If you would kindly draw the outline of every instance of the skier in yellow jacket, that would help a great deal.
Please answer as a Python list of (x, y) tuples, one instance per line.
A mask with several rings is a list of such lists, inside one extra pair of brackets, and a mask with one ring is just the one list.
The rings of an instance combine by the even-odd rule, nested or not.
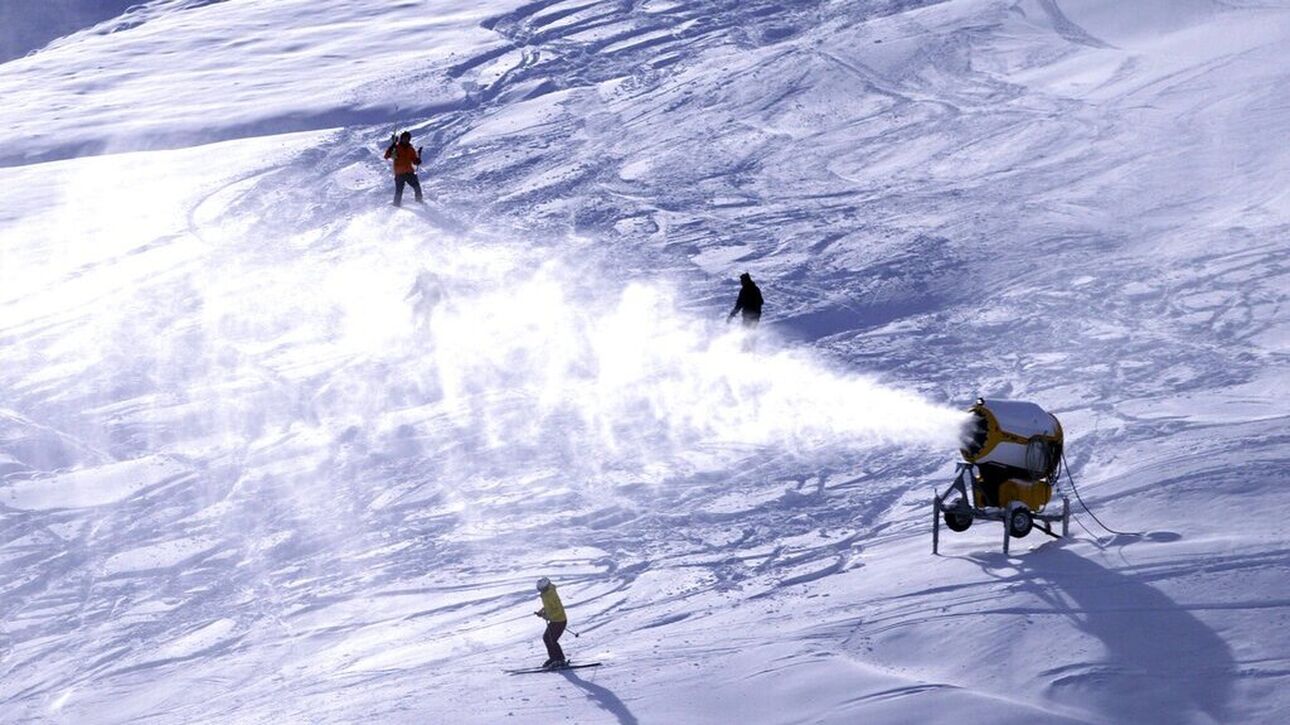
[(536, 583), (543, 607), (534, 614), (546, 620), (547, 625), (543, 638), (549, 658), (542, 666), (548, 668), (562, 668), (568, 663), (558, 642), (567, 625), (567, 616), (554, 584), (547, 577), (542, 577)]

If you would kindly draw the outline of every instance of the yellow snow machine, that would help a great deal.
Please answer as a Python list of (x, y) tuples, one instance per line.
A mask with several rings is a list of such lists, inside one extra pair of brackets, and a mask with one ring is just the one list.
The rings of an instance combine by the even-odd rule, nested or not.
[(951, 531), (964, 532), (978, 519), (1001, 521), (1004, 526), (1003, 553), (1008, 554), (1010, 538), (1025, 538), (1035, 527), (1056, 538), (1051, 524), (1061, 521), (1061, 537), (1067, 537), (1069, 528), (1069, 500), (1063, 495), (1060, 513), (1046, 511), (1052, 497), (1062, 462), (1063, 434), (1059, 420), (1037, 404), (1021, 401), (978, 399), (969, 411), (970, 417), (964, 428), (962, 455), (953, 484), (942, 494), (938, 492), (933, 501), (933, 554), (938, 553), (941, 520)]

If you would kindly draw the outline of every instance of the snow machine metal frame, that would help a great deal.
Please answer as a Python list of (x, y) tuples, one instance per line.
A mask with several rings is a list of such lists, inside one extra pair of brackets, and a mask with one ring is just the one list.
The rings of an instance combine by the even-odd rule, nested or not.
[[(1005, 555), (1009, 554), (1011, 537), (1021, 538), (1029, 534), (1032, 528), (1037, 528), (1055, 538), (1067, 538), (1069, 534), (1069, 498), (1063, 495), (1061, 513), (1046, 513), (1041, 509), (1033, 512), (1021, 501), (1011, 501), (1004, 507), (979, 507), (969, 504), (969, 487), (978, 468), (975, 464), (959, 462), (954, 482), (943, 494), (937, 493), (933, 500), (933, 521), (932, 554), (939, 554), (939, 541), (942, 516), (946, 517), (948, 527), (950, 516), (962, 522), (960, 531), (965, 530), (977, 519), (1002, 522), (1004, 535), (1002, 549)], [(945, 502), (957, 490), (960, 496), (953, 505), (946, 505)], [(1061, 523), (1060, 535), (1053, 532), (1052, 525), (1055, 521)]]

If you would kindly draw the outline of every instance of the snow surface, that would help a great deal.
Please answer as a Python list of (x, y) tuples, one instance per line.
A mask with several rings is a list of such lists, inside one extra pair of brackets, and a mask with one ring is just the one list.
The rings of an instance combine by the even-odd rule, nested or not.
[[(1279, 0), (612, 1), (156, 0), (132, 7), (68, 0), (56, 22), (20, 2), (5, 4), (0, 119), (0, 717), (4, 722), (954, 722), (1290, 722), (1290, 548), (1286, 535), (1290, 400), (1290, 146), (1290, 3)], [(1071, 541), (1032, 535), (1003, 556), (995, 524), (941, 536), (942, 556), (930, 556), (930, 495), (953, 476), (960, 411), (979, 395), (1037, 401), (1062, 419), (1075, 483), (1114, 536), (1079, 510)], [(501, 670), (543, 660), (533, 581), (544, 574), (558, 582), (572, 620), (565, 650), (602, 668), (514, 678)], [(403, 127), (425, 145), (427, 206), (392, 210), (382, 144)], [(759, 281), (769, 305), (757, 336), (723, 324), (743, 270)]]

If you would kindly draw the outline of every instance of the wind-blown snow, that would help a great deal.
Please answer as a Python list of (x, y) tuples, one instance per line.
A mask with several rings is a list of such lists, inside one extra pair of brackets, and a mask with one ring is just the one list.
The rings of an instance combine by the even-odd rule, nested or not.
[[(524, 718), (584, 722), (1281, 722), (1289, 719), (1285, 500), (1290, 212), (1285, 113), (1290, 3), (1268, 2), (1053, 0), (778, 2), (223, 2), (156, 0), (109, 18), (109, 4), (81, 3), (50, 26), (33, 13), (10, 24), (0, 78), (0, 438), (0, 721), (493, 722)], [(1070, 541), (1031, 535), (1003, 557), (996, 524), (941, 535), (942, 557), (930, 557), (930, 494), (952, 476), (963, 409), (978, 395), (1034, 400), (1061, 417), (1078, 491), (1106, 523), (1133, 535), (1108, 535), (1080, 508)], [(565, 650), (602, 668), (510, 678), (501, 669), (543, 660), (532, 581), (543, 574), (558, 582), (572, 619)], [(407, 127), (425, 147), (427, 206), (389, 209), (390, 179), (379, 152), (391, 132)], [(769, 304), (756, 334), (724, 322), (745, 270), (760, 283)]]

